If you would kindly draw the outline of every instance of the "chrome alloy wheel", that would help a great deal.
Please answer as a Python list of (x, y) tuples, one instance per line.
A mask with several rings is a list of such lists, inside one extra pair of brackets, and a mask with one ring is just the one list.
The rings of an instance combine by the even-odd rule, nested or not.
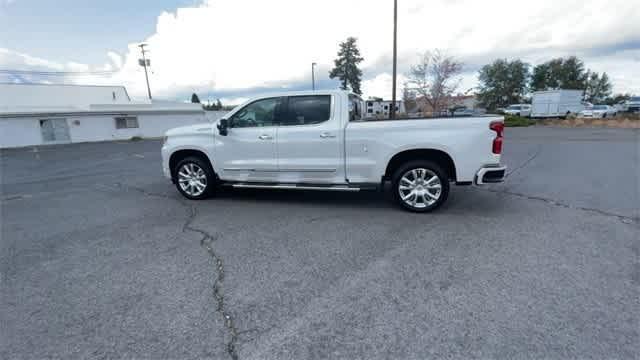
[(425, 208), (434, 204), (440, 198), (442, 191), (442, 186), (440, 178), (431, 170), (423, 168), (415, 168), (404, 173), (399, 182), (398, 189), (401, 200), (411, 207), (418, 208)]
[(196, 164), (190, 162), (181, 166), (178, 172), (178, 181), (179, 185), (184, 192), (189, 195), (195, 197), (199, 196), (204, 193), (207, 187), (207, 178), (203, 169)]

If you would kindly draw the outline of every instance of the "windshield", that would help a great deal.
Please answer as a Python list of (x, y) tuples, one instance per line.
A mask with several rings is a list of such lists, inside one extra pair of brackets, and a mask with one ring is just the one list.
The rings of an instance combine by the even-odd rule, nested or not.
[(520, 110), (521, 108), (521, 106), (519, 105), (512, 105), (507, 108), (509, 110)]
[(594, 105), (592, 109), (597, 110), (605, 110), (607, 107), (604, 105)]
[(640, 101), (640, 97), (636, 96), (637, 97), (632, 97), (631, 96), (630, 101), (638, 102)]

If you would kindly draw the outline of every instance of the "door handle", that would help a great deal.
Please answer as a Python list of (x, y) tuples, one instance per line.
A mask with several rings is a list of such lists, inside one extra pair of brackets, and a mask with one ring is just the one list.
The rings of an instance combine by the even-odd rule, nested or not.
[(320, 134), (320, 137), (323, 138), (335, 138), (336, 136), (328, 132), (324, 132)]
[(265, 134), (264, 134), (257, 137), (261, 140), (271, 140), (272, 138), (272, 136)]

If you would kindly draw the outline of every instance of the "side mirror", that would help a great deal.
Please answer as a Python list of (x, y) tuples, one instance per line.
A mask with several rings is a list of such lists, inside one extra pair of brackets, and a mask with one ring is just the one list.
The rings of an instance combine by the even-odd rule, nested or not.
[(228, 120), (223, 118), (224, 119), (220, 119), (219, 124), (218, 122), (217, 128), (219, 132), (219, 134), (223, 136), (227, 136), (228, 134)]

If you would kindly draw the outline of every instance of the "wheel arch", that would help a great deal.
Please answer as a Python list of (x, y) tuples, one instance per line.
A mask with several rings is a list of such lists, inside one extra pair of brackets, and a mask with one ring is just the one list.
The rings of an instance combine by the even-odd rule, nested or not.
[(416, 160), (427, 160), (432, 161), (441, 166), (444, 171), (446, 171), (450, 181), (457, 181), (457, 173), (454, 160), (448, 153), (442, 150), (431, 148), (417, 148), (404, 150), (393, 155), (388, 162), (383, 176), (383, 180), (391, 179), (395, 171), (406, 162)]
[(172, 179), (176, 178), (175, 177), (175, 168), (178, 163), (182, 160), (188, 157), (197, 157), (202, 159), (206, 161), (210, 165), (211, 169), (215, 172), (213, 165), (213, 163), (209, 157), (206, 152), (200, 149), (190, 148), (183, 148), (175, 151), (170, 155), (169, 162), (169, 167), (171, 174)]

